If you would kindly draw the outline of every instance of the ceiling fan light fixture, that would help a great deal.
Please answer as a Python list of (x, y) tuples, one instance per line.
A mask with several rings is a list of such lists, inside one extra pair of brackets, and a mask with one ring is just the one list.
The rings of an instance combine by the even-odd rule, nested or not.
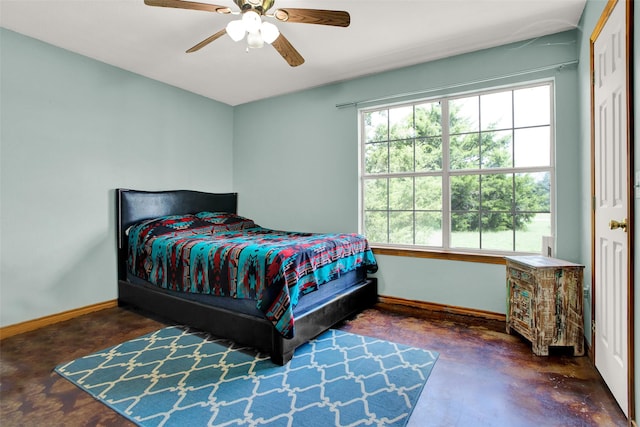
[(262, 17), (273, 18), (281, 22), (289, 22), (322, 25), (340, 27), (347, 27), (351, 24), (349, 12), (330, 10), (298, 8), (276, 9), (270, 14), (276, 0), (233, 0), (240, 10), (234, 13), (229, 7), (189, 0), (144, 0), (145, 4), (151, 6), (205, 11), (223, 14), (242, 14), (241, 19), (229, 22), (225, 27), (202, 41), (186, 51), (188, 54), (199, 50), (226, 34), (236, 42), (244, 39), (245, 34), (247, 34), (247, 50), (263, 47), (265, 42), (272, 45), (284, 60), (293, 68), (302, 65), (305, 60), (274, 24), (262, 22)]
[(278, 38), (280, 34), (277, 26), (271, 23), (267, 22), (262, 22), (260, 29), (260, 33), (264, 42), (270, 44), (274, 42)]
[(259, 31), (255, 31), (253, 32), (249, 32), (247, 35), (247, 42), (248, 48), (256, 49), (257, 48), (262, 48), (264, 45), (264, 41)]
[(243, 39), (246, 31), (244, 23), (242, 20), (233, 20), (228, 23), (226, 27), (226, 31), (232, 40), (237, 42)]

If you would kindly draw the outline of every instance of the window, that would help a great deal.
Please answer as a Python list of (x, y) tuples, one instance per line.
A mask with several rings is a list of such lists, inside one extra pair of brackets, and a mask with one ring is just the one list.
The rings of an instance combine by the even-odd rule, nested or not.
[(553, 155), (553, 83), (545, 83), (421, 101), (407, 104), (360, 110), (361, 160), (361, 227), (371, 244), (378, 246), (413, 247), (475, 252), (540, 252), (542, 237), (552, 234)]

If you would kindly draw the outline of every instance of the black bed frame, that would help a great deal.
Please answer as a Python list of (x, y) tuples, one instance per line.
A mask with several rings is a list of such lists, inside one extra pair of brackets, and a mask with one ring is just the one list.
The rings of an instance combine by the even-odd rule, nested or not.
[(160, 290), (133, 284), (127, 281), (126, 267), (127, 255), (126, 228), (142, 220), (167, 215), (179, 215), (207, 211), (237, 213), (237, 193), (209, 193), (186, 190), (162, 191), (156, 192), (116, 189), (118, 268), (118, 305), (130, 305), (172, 321), (208, 332), (217, 337), (229, 339), (240, 345), (248, 346), (271, 355), (273, 362), (283, 366), (291, 359), (296, 348), (340, 322), (375, 304), (377, 300), (377, 279), (371, 278), (346, 290), (335, 298), (306, 312), (295, 319), (295, 336), (291, 339), (285, 339), (276, 331), (271, 322), (264, 318), (256, 317), (170, 295)]

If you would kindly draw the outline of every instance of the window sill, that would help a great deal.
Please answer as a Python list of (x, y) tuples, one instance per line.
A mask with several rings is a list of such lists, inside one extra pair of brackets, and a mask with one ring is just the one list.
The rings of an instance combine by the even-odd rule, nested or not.
[(484, 254), (480, 254), (446, 251), (442, 251), (418, 249), (395, 248), (385, 247), (381, 247), (371, 246), (374, 254), (382, 255), (410, 257), (448, 260), (492, 264), (505, 265), (505, 260), (504, 255)]

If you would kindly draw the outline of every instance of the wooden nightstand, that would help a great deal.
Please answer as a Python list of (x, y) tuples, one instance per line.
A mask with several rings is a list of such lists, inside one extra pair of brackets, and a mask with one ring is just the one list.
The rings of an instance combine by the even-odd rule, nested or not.
[(507, 297), (506, 331), (510, 334), (512, 328), (531, 342), (534, 354), (541, 356), (549, 354), (549, 346), (572, 346), (574, 355), (579, 356), (584, 355), (583, 295), (582, 291), (584, 266), (544, 256), (507, 256), (506, 261), (507, 279), (506, 277)]

